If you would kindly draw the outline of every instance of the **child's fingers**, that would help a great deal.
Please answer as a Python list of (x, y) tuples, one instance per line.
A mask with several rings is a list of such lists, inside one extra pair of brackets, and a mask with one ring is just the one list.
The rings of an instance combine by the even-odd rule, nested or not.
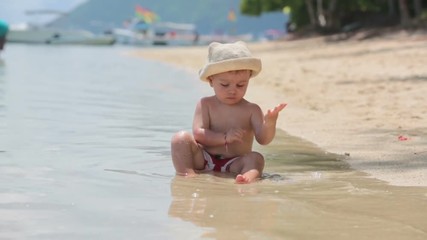
[(270, 110), (272, 109), (268, 109), (266, 114), (267, 116), (273, 114), (277, 114), (284, 109), (287, 105), (288, 104), (280, 104), (277, 106), (273, 108), (275, 109)]
[(288, 104), (283, 103), (281, 104), (280, 104), (274, 108), (274, 112), (279, 112), (284, 109), (287, 105)]
[(246, 131), (240, 128), (236, 129), (232, 129), (229, 134), (229, 138), (230, 142), (232, 142), (236, 141), (240, 142), (244, 141), (242, 139), (244, 135), (244, 134)]

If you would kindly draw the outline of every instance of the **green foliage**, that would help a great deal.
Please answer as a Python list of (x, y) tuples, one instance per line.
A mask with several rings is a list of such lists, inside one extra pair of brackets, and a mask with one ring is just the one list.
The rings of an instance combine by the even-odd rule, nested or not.
[[(282, 10), (284, 6), (290, 6), (294, 10), (298, 9), (302, 6), (306, 7), (306, 4), (304, 0), (240, 0), (241, 13), (249, 15), (259, 15), (263, 12), (278, 11)], [(337, 0), (338, 9), (345, 11), (355, 11), (366, 12), (371, 11), (376, 12), (383, 11), (387, 11), (387, 0)], [(327, 7), (331, 0), (323, 0), (323, 7)], [(316, 4), (316, 0), (310, 0), (315, 6)], [(307, 9), (303, 8), (304, 12)]]
[(348, 1), (337, 1), (338, 3), (338, 9), (346, 13), (347, 12), (379, 12), (384, 11), (384, 13), (387, 9), (387, 1), (381, 0), (352, 0)]
[(263, 12), (282, 11), (285, 6), (290, 7), (292, 12), (291, 17), (293, 22), (298, 25), (304, 25), (308, 23), (308, 16), (305, 4), (303, 0), (240, 0), (240, 9), (241, 13), (245, 15), (258, 16), (262, 14)]
[(261, 0), (244, 0), (240, 2), (240, 10), (243, 14), (251, 16), (258, 16), (262, 14), (262, 5)]
[[(389, 18), (390, 11), (389, 0), (323, 0), (322, 3), (323, 14), (325, 14), (326, 20), (329, 23), (324, 26), (317, 25), (318, 28), (339, 28), (341, 25), (342, 19), (349, 19), (349, 16), (366, 16), (370, 14), (382, 15), (385, 18)], [(318, 20), (321, 15), (317, 12), (318, 8), (316, 0), (240, 0), (241, 14), (254, 15), (259, 15), (264, 12), (277, 11), (281, 11), (286, 6), (291, 7), (291, 22), (301, 27), (306, 25), (313, 24), (310, 19), (318, 21)], [(307, 3), (311, 3), (315, 14), (310, 18), (309, 8), (307, 7)], [(398, 1), (396, 0), (391, 2), (394, 8), (398, 10)], [(413, 2), (411, 1), (407, 1), (409, 7), (412, 8)], [(394, 14), (398, 14), (395, 10)]]
[(304, 1), (296, 0), (241, 0), (240, 5), (240, 9), (242, 14), (249, 15), (258, 16), (262, 14), (262, 12), (265, 12), (280, 11), (286, 6), (298, 5), (299, 2), (303, 2)]
[(300, 1), (299, 4), (295, 4), (293, 7), (291, 6), (292, 11), (291, 18), (290, 18), (292, 23), (293, 23), (297, 26), (295, 27), (300, 27), (305, 26), (310, 24), (308, 11), (303, 1)]

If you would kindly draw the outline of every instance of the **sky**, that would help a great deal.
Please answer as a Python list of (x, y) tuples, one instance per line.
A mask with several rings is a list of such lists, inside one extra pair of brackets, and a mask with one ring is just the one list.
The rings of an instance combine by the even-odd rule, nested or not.
[(28, 10), (51, 10), (68, 11), (72, 9), (79, 4), (88, 0), (0, 0), (0, 19), (5, 21), (10, 24), (35, 23), (44, 23), (52, 19), (55, 15), (27, 15), (25, 12)]

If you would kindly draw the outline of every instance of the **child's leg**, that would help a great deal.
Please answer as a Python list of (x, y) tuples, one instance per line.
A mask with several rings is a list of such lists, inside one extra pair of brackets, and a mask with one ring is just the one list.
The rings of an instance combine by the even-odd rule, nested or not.
[(196, 174), (195, 170), (199, 169), (200, 170), (204, 168), (204, 161), (203, 154), (201, 150), (195, 140), (192, 134), (184, 131), (176, 133), (172, 138), (171, 143), (171, 151), (173, 163), (177, 174), (187, 176), (192, 176)]
[(260, 153), (254, 152), (251, 153), (246, 155), (241, 157), (242, 158), (237, 159), (232, 163), (230, 167), (230, 171), (232, 172), (239, 173), (236, 177), (235, 182), (240, 184), (245, 183), (249, 183), (255, 181), (256, 179), (261, 177), (264, 166), (264, 159), (263, 157)]

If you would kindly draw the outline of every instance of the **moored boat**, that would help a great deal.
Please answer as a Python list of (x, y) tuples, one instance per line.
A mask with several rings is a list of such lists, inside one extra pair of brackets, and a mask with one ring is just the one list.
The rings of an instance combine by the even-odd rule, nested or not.
[(115, 39), (113, 35), (97, 35), (91, 32), (84, 30), (72, 30), (52, 28), (41, 26), (35, 26), (27, 24), (22, 24), (18, 25), (14, 25), (10, 27), (10, 30), (6, 38), (8, 42), (17, 43), (42, 44), (77, 44), (100, 45), (110, 45), (115, 43)]

